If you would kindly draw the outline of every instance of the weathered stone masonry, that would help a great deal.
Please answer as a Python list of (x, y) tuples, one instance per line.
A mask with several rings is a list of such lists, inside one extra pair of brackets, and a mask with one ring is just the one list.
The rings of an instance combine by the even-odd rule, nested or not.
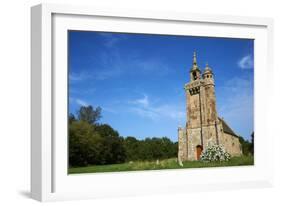
[(232, 129), (228, 126), (224, 120), (218, 117), (216, 106), (214, 75), (211, 68), (207, 65), (202, 75), (201, 71), (197, 64), (196, 54), (194, 52), (192, 67), (190, 71), (190, 82), (186, 84), (184, 88), (186, 94), (187, 122), (185, 128), (178, 127), (178, 157), (180, 161), (193, 160), (198, 160), (202, 151), (206, 148), (212, 145), (217, 144), (223, 145), (227, 152), (228, 152), (233, 156), (238, 156), (242, 154), (241, 146), (238, 137)]

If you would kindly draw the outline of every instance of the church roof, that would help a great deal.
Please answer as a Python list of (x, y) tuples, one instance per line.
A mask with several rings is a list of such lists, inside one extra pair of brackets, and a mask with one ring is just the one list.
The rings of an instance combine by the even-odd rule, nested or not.
[(219, 118), (219, 119), (222, 123), (223, 131), (228, 134), (238, 137), (238, 136), (230, 127), (223, 119)]

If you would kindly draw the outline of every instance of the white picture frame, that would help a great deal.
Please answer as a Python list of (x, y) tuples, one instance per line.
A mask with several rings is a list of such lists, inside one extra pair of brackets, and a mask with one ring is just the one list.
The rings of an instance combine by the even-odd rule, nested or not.
[[(32, 112), (31, 119), (31, 197), (37, 200), (45, 201), (106, 197), (130, 195), (203, 191), (257, 187), (269, 187), (273, 185), (273, 145), (274, 137), (270, 131), (269, 118), (266, 110), (272, 106), (271, 95), (273, 84), (268, 77), (273, 75), (273, 20), (268, 18), (242, 17), (167, 12), (163, 13), (147, 11), (138, 11), (103, 8), (97, 8), (50, 4), (41, 4), (31, 8), (31, 46), (32, 54), (31, 67), (32, 75), (31, 96), (31, 108)], [(66, 112), (67, 94), (67, 39), (65, 35), (68, 29), (110, 31), (144, 33), (191, 35), (200, 36), (249, 38), (255, 39), (255, 94), (254, 98), (255, 102), (254, 108), (255, 114), (254, 124), (255, 130), (255, 165), (240, 167), (192, 169), (131, 172), (79, 175), (67, 176), (67, 130)]]

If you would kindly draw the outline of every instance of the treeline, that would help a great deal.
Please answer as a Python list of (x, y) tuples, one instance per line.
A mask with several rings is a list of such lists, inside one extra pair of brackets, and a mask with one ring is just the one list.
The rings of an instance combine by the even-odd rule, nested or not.
[(69, 166), (99, 165), (121, 163), (139, 160), (151, 160), (171, 158), (177, 156), (177, 143), (172, 142), (169, 138), (165, 137), (159, 138), (155, 137), (151, 138), (147, 138), (143, 140), (139, 140), (134, 137), (126, 137), (126, 138), (119, 136), (118, 131), (114, 130), (110, 125), (97, 123), (101, 117), (101, 107), (94, 108), (91, 106), (81, 106), (76, 116), (72, 114), (69, 115)]
[(254, 131), (251, 135), (251, 141), (245, 140), (243, 137), (239, 136), (239, 142), (240, 142), (242, 147), (242, 151), (244, 155), (254, 155)]
[(151, 138), (146, 138), (143, 140), (138, 140), (134, 137), (128, 137), (124, 139), (124, 145), (126, 153), (126, 161), (137, 160), (148, 160), (165, 159), (178, 156), (177, 155), (178, 147), (178, 143), (176, 142), (177, 143), (172, 142), (169, 138), (165, 137), (159, 138), (155, 137)]

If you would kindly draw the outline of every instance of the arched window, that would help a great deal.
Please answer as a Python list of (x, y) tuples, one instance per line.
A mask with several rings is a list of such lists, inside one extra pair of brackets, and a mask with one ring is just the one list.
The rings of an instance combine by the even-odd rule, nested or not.
[(195, 71), (191, 74), (193, 75), (193, 79), (196, 80), (197, 79), (197, 75)]

